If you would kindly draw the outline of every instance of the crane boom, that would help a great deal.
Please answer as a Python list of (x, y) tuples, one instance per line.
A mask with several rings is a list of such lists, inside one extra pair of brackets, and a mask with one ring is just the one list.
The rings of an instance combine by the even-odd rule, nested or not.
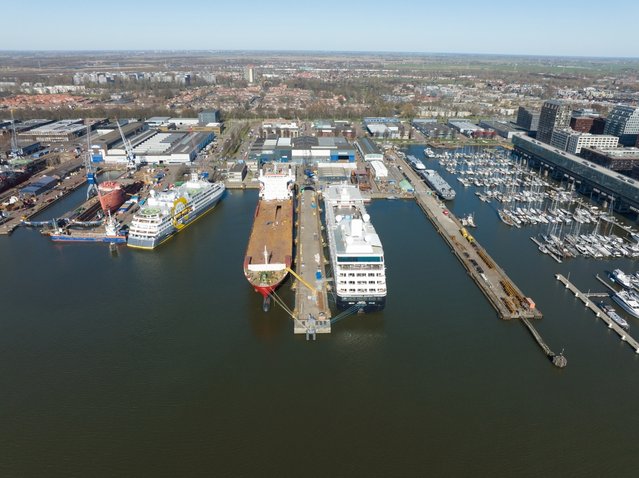
[(127, 162), (127, 168), (135, 170), (138, 165), (136, 161), (135, 154), (133, 148), (131, 144), (125, 136), (121, 128), (119, 120), (116, 120), (119, 132), (122, 139), (123, 145), (125, 149)]

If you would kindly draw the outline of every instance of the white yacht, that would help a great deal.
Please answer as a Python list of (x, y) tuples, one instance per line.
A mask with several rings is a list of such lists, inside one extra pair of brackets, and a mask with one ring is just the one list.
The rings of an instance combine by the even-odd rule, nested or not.
[(639, 318), (639, 301), (637, 295), (631, 292), (623, 290), (613, 295), (613, 300), (619, 304), (624, 310), (634, 317)]
[(611, 280), (623, 287), (630, 290), (633, 286), (630, 276), (619, 269), (614, 269), (610, 276)]

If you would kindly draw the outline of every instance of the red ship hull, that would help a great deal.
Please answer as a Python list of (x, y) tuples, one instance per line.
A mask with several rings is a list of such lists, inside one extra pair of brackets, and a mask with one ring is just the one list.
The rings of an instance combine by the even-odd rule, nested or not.
[(107, 181), (98, 185), (100, 193), (100, 201), (103, 211), (112, 213), (118, 209), (125, 201), (125, 194), (120, 184), (111, 181)]

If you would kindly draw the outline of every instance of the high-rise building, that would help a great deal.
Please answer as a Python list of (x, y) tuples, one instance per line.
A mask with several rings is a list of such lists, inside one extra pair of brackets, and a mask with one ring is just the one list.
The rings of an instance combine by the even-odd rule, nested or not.
[(559, 100), (549, 100), (544, 103), (541, 109), (537, 134), (537, 139), (548, 144), (551, 142), (553, 129), (557, 128), (559, 129), (568, 127), (570, 122), (571, 112), (569, 105)]
[(619, 137), (619, 142), (625, 146), (632, 146), (636, 143), (639, 132), (639, 108), (622, 105), (616, 105), (607, 117), (604, 133), (613, 135)]
[(516, 124), (522, 128), (528, 131), (537, 131), (538, 127), (540, 112), (531, 110), (527, 108), (519, 106), (518, 111)]
[(251, 65), (247, 65), (244, 70), (244, 76), (247, 81), (251, 84), (255, 82), (255, 71), (253, 66)]

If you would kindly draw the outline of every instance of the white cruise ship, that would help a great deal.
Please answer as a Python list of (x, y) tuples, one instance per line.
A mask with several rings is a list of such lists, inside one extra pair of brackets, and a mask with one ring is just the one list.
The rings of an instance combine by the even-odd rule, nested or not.
[(147, 202), (138, 213), (134, 215), (129, 231), (128, 240), (128, 246), (135, 248), (152, 249), (166, 241), (192, 223), (198, 218), (213, 208), (221, 198), (225, 190), (224, 183), (211, 183), (204, 179), (199, 178), (196, 174), (192, 174), (191, 179), (183, 184), (167, 191), (157, 192), (152, 190)]
[(384, 309), (387, 293), (386, 284), (384, 253), (380, 239), (370, 221), (370, 217), (366, 212), (363, 199), (357, 187), (348, 185), (335, 185), (329, 187), (324, 194), (328, 240), (334, 277), (338, 308), (344, 309), (358, 306), (360, 310), (367, 312)]

